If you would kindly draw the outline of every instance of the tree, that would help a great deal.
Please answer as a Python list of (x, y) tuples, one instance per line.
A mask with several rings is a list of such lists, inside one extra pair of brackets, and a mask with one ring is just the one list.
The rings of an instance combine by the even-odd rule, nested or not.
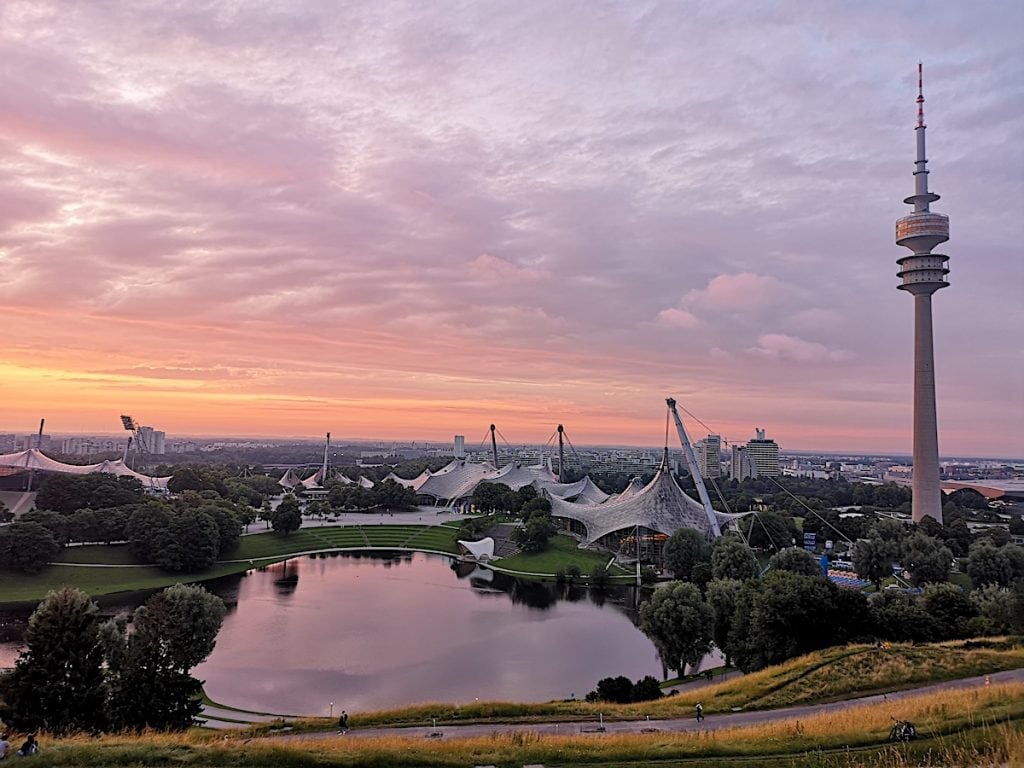
[(747, 672), (765, 667), (805, 653), (845, 641), (855, 630), (837, 607), (838, 587), (821, 576), (804, 576), (788, 571), (770, 571), (765, 579), (747, 581), (737, 596), (728, 646), (737, 666)]
[[(534, 515), (538, 514), (545, 515), (550, 515), (551, 511), (551, 503), (549, 499), (542, 497), (533, 497), (526, 501), (522, 506), (519, 512), (523, 519), (527, 520)], [(523, 486), (527, 488), (532, 486)]]
[[(948, 548), (942, 545), (932, 537), (919, 531), (908, 537), (903, 544), (903, 565), (910, 573), (910, 581), (915, 587), (928, 583), (947, 581), (953, 558), (952, 554)], [(931, 519), (926, 516), (926, 520)]]
[(524, 552), (540, 552), (546, 548), (551, 537), (557, 530), (549, 515), (535, 513), (521, 526), (516, 528), (512, 533), (512, 539), (520, 548)]
[(125, 528), (125, 535), (129, 542), (129, 547), (135, 557), (144, 562), (153, 562), (157, 553), (166, 546), (170, 514), (170, 508), (159, 502), (152, 502), (136, 508), (130, 512)]
[(198, 510), (187, 510), (170, 516), (164, 539), (164, 546), (153, 554), (153, 562), (161, 568), (175, 573), (200, 571), (211, 567), (216, 561), (219, 549), (219, 534), (216, 522), (205, 512)]
[(302, 523), (302, 518), (300, 505), (296, 497), (291, 494), (287, 494), (272, 513), (271, 523), (274, 531), (279, 533), (288, 534), (300, 528)]
[(51, 532), (58, 545), (62, 547), (68, 542), (68, 516), (48, 510), (33, 509), (21, 516), (19, 522), (25, 523), (29, 522), (38, 523)]
[(471, 498), (471, 502), (477, 510), (485, 512), (518, 511), (519, 507), (516, 496), (509, 486), (502, 483), (483, 482), (477, 485)]
[(215, 523), (218, 533), (218, 556), (222, 556), (232, 552), (239, 546), (241, 538), (242, 522), (238, 514), (233, 510), (225, 506), (223, 502), (219, 504), (205, 504), (199, 508), (200, 512), (207, 514)]
[(36, 522), (19, 522), (0, 528), (0, 568), (20, 571), (27, 574), (38, 574), (59, 555), (60, 547), (50, 530)]
[(822, 576), (822, 569), (817, 559), (807, 551), (796, 547), (788, 547), (781, 550), (771, 557), (768, 564), (769, 570), (776, 570), (787, 571), (806, 576)]
[(947, 583), (937, 583), (926, 586), (922, 597), (924, 609), (935, 623), (938, 635), (937, 639), (950, 639), (963, 638), (970, 635), (971, 620), (979, 614), (977, 608), (964, 591), (955, 585)]
[(974, 585), (978, 587), (989, 584), (1004, 586), (1009, 585), (1012, 579), (1014, 569), (1010, 559), (1005, 555), (1003, 549), (995, 546), (991, 541), (981, 540), (971, 545), (966, 566), (966, 571), (971, 578)]
[(109, 712), (111, 725), (117, 729), (140, 730), (144, 728), (182, 730), (191, 726), (201, 709), (201, 683), (190, 675), (190, 670), (205, 659), (212, 651), (226, 611), (223, 601), (199, 587), (179, 584), (157, 593), (133, 613), (134, 632), (128, 633), (124, 619), (108, 621), (103, 627), (103, 637), (107, 652), (110, 694)]
[(882, 580), (891, 577), (893, 573), (893, 564), (898, 553), (894, 546), (876, 535), (870, 538), (857, 541), (853, 549), (852, 558), (855, 571), (860, 578), (868, 580), (875, 584), (876, 589), (880, 589)]
[(871, 617), (871, 625), (879, 636), (894, 641), (906, 641), (921, 642), (933, 640), (938, 636), (938, 630), (934, 620), (925, 610), (920, 600), (904, 591), (887, 589), (870, 596), (868, 604)]
[(634, 702), (640, 702), (660, 699), (664, 695), (660, 687), (659, 681), (653, 676), (648, 675), (636, 681), (633, 687), (631, 700)]
[(103, 713), (105, 693), (102, 665), (103, 657), (98, 635), (100, 622), (98, 607), (80, 590), (69, 586), (47, 594), (30, 618), (25, 637), (26, 648), (19, 657), (7, 685), (6, 698), (11, 710), (11, 724), (24, 731), (45, 730), (56, 733), (101, 730), (105, 724)]
[(0, 524), (5, 523), (11, 522), (14, 518), (14, 514), (7, 506), (3, 501), (0, 501)]
[(664, 567), (672, 573), (678, 579), (691, 580), (693, 568), (698, 563), (710, 563), (712, 550), (703, 533), (689, 528), (680, 528), (673, 533), (664, 544), (663, 553), (663, 559)]
[(717, 580), (724, 579), (742, 580), (756, 576), (758, 571), (757, 561), (753, 553), (747, 545), (735, 535), (726, 535), (717, 539), (712, 547), (711, 562), (713, 578)]
[(796, 527), (792, 517), (774, 512), (761, 512), (741, 520), (741, 525), (744, 529), (751, 547), (763, 549), (779, 549), (792, 546), (797, 533)]
[(633, 690), (633, 684), (630, 679), (624, 676), (604, 678), (598, 681), (596, 690), (588, 694), (586, 698), (589, 701), (602, 701), (616, 703), (627, 703), (632, 700)]
[(697, 587), (683, 581), (657, 588), (650, 601), (640, 607), (640, 629), (651, 638), (666, 668), (684, 673), (687, 664), (696, 665), (710, 650), (712, 639), (711, 610), (704, 601)]
[(744, 583), (736, 579), (715, 579), (708, 584), (706, 592), (706, 600), (711, 610), (712, 616), (712, 634), (715, 645), (723, 654), (726, 667), (730, 666), (730, 661), (728, 640), (736, 605), (737, 597)]
[(1002, 588), (993, 583), (971, 591), (969, 596), (978, 612), (978, 618), (971, 628), (970, 635), (986, 635), (1019, 633), (1024, 627), (1024, 607), (1020, 604), (1014, 591)]

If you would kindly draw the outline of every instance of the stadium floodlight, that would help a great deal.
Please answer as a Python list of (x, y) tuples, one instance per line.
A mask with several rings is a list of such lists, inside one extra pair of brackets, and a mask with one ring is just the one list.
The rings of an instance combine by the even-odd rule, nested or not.
[(122, 415), (120, 416), (124, 429), (128, 431), (134, 431), (138, 428), (132, 417), (128, 415)]

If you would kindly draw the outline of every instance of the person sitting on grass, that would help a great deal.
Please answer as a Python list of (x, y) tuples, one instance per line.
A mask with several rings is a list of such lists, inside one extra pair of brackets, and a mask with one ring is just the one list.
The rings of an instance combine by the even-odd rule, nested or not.
[(35, 734), (29, 734), (26, 740), (17, 752), (17, 755), (25, 757), (37, 754), (40, 750)]
[(0, 737), (0, 760), (4, 760), (7, 756), (10, 750), (9, 734), (3, 733)]

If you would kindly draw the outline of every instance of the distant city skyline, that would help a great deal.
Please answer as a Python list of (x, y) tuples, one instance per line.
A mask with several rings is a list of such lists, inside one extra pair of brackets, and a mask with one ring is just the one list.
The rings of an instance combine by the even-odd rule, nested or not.
[(541, 441), (561, 422), (578, 444), (657, 445), (664, 431), (664, 398), (671, 395), (725, 439), (746, 442), (760, 426), (786, 450), (910, 454), (912, 410), (912, 309), (897, 291), (893, 223), (912, 184), (917, 61), (926, 63), (931, 181), (950, 220), (951, 283), (934, 318), (939, 453), (943, 456), (1024, 457), (1023, 218), (1013, 214), (1024, 194), (1024, 61), (1021, 4), (860, 3), (684, 6), (666, 3), (376, 3), (342, 7), (302, 0), (251, 5), (95, 4), (13, 0), (0, 7), (0, 281), (0, 419), (9, 431), (32, 434), (42, 416), (53, 433), (113, 433), (123, 411), (174, 435), (375, 435), (380, 439), (477, 440), (494, 421), (510, 440)]

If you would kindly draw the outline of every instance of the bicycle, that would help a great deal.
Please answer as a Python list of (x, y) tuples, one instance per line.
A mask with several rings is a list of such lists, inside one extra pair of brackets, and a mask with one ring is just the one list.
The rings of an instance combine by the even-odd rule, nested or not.
[(893, 718), (894, 722), (889, 734), (889, 741), (894, 742), (905, 742), (916, 739), (917, 734), (915, 726), (910, 722)]

